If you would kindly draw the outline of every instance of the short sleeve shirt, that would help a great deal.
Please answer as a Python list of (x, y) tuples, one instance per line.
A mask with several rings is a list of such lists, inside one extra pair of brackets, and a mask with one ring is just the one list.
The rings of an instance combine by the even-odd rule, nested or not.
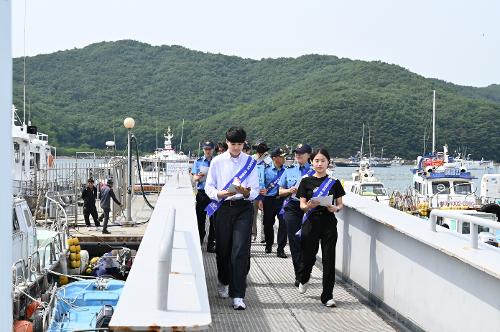
[[(303, 178), (297, 190), (297, 198), (305, 197), (308, 202), (313, 195), (314, 191), (320, 186), (327, 177), (327, 176), (319, 178), (312, 176)], [(333, 195), (333, 200), (334, 200), (345, 195), (345, 192), (338, 178), (333, 185), (329, 190), (328, 195)], [(326, 207), (322, 206), (317, 206), (314, 212), (327, 211)], [(334, 203), (332, 200), (332, 204)]]

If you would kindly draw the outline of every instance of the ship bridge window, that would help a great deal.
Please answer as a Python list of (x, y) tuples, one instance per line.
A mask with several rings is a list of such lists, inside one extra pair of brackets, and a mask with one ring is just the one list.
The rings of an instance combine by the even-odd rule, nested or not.
[(15, 209), (13, 209), (12, 214), (13, 230), (14, 231), (16, 231), (20, 229), (19, 224), (19, 223)]
[(432, 190), (433, 194), (449, 194), (450, 192), (450, 186), (449, 182), (441, 181), (437, 181), (432, 183)]
[[(468, 222), (463, 222), (462, 225), (462, 234), (470, 234), (470, 223)], [(490, 228), (479, 225), (478, 226), (478, 233), (483, 232), (489, 232), (489, 229)]]
[(27, 225), (29, 226), (27, 227), (31, 227), (31, 220), (32, 216), (29, 210), (30, 209), (24, 208), (23, 210)]
[(454, 190), (455, 194), (460, 195), (467, 195), (472, 193), (472, 188), (471, 183), (465, 182), (461, 182), (463, 183), (455, 183), (454, 186)]
[(386, 189), (384, 188), (382, 184), (363, 184), (361, 187), (361, 195), (366, 196), (378, 196), (383, 195), (383, 196), (387, 195), (386, 193)]
[(19, 163), (20, 159), (20, 147), (19, 143), (15, 142), (13, 143), (14, 151), (14, 158), (16, 163)]
[(154, 163), (152, 162), (142, 162), (142, 165), (143, 171), (149, 172), (154, 171)]

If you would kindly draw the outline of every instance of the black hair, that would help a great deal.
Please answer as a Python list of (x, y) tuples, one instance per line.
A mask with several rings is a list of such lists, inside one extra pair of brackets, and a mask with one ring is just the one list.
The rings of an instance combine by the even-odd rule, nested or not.
[(313, 151), (310, 157), (311, 162), (313, 160), (317, 154), (321, 154), (325, 156), (328, 161), (328, 165), (330, 162), (330, 156), (328, 152), (325, 148), (318, 148)]
[(246, 134), (245, 130), (241, 127), (232, 127), (228, 129), (226, 133), (226, 140), (232, 143), (244, 143), (246, 139)]
[(223, 152), (228, 150), (228, 146), (226, 142), (218, 142), (216, 148), (215, 147), (216, 152)]
[(90, 183), (94, 183), (94, 179), (93, 178), (89, 178), (87, 182)]

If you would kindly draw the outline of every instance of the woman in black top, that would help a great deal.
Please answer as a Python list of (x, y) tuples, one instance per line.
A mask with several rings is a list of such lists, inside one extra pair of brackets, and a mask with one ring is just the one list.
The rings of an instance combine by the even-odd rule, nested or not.
[(300, 207), (306, 214), (310, 211), (306, 221), (302, 223), (301, 232), (301, 248), (303, 260), (303, 264), (299, 271), (299, 292), (305, 294), (321, 239), (323, 274), (323, 290), (321, 296), (321, 302), (328, 307), (333, 307), (336, 305), (333, 299), (333, 291), (335, 279), (335, 248), (337, 240), (337, 220), (334, 213), (339, 211), (343, 208), (342, 198), (345, 194), (343, 187), (336, 179), (327, 194), (333, 196), (333, 204), (327, 207), (319, 206), (319, 202), (310, 199), (316, 191), (328, 177), (327, 172), (330, 161), (329, 153), (324, 149), (318, 149), (311, 154), (312, 164), (315, 171), (314, 175), (309, 177), (303, 178), (300, 184), (296, 195), (300, 200)]

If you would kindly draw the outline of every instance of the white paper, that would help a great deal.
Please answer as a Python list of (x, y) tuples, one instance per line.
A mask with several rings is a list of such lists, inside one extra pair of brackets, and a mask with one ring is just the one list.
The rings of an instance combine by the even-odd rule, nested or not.
[(236, 185), (234, 183), (230, 185), (227, 189), (227, 191), (233, 193), (237, 193), (236, 187), (238, 186)]
[(313, 197), (312, 196), (311, 201), (317, 201), (319, 202), (321, 206), (323, 206), (327, 207), (332, 205), (333, 199), (333, 195), (328, 195), (330, 196), (325, 196)]
[(209, 168), (208, 166), (200, 166), (200, 168), (199, 173), (203, 173), (206, 176), (208, 172)]

